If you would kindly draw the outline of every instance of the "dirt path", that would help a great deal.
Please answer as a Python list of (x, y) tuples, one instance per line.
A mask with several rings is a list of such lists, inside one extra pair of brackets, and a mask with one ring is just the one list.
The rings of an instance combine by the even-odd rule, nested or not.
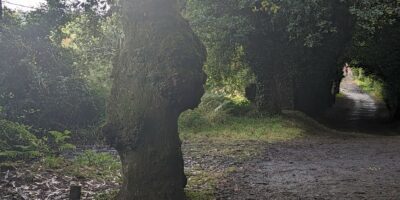
[[(322, 133), (297, 141), (266, 145), (263, 155), (238, 167), (239, 170), (232, 173), (219, 183), (217, 195), (218, 199), (241, 200), (288, 199), (292, 200), (325, 199), (341, 199), (396, 200), (400, 199), (400, 136), (375, 136), (332, 131), (333, 133)], [(350, 77), (344, 80), (341, 91), (344, 95), (333, 108), (329, 110), (321, 121), (326, 122), (328, 127), (350, 132), (363, 132), (383, 134), (392, 131), (391, 127), (385, 122), (387, 112), (384, 105), (375, 102), (373, 98), (362, 92)]]
[(394, 124), (389, 123), (389, 113), (383, 102), (379, 102), (377, 101), (369, 95), (363, 92), (354, 82), (351, 76), (347, 76), (341, 83), (341, 91), (342, 97), (338, 97), (336, 103), (332, 108), (327, 110), (324, 115), (316, 119), (331, 128), (343, 131), (352, 132), (361, 132), (375, 134), (390, 134), (394, 128)]
[(262, 159), (249, 162), (238, 171), (232, 174), (220, 185), (218, 199), (231, 199), (235, 200), (250, 199), (258, 200), (269, 199), (370, 199), (379, 200), (400, 199), (400, 137), (385, 137), (347, 138), (335, 139), (331, 137), (323, 137), (321, 138), (310, 138), (306, 140), (288, 143), (273, 144), (268, 146)]

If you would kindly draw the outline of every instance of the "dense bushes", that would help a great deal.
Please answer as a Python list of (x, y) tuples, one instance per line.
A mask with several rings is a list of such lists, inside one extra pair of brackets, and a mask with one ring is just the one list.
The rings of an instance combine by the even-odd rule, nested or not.
[[(25, 18), (16, 13), (8, 12), (5, 17), (7, 20), (0, 24), (0, 104), (3, 108), (2, 113), (3, 118), (32, 126), (36, 129), (53, 130), (75, 129), (91, 125), (98, 121), (101, 114), (101, 103), (88, 87), (84, 79), (76, 74), (73, 68), (72, 55), (70, 52), (59, 47), (52, 38), (53, 31), (49, 24), (42, 24), (37, 22), (47, 23), (46, 19), (49, 17), (46, 13), (40, 15), (32, 14), (27, 23), (19, 23)], [(41, 31), (31, 32), (36, 29)]]
[(63, 152), (75, 149), (75, 146), (69, 143), (71, 133), (68, 131), (58, 132), (60, 131), (50, 131), (44, 134), (44, 136), (40, 138), (33, 134), (34, 130), (27, 126), (17, 123), (2, 119), (0, 122), (0, 160), (19, 160), (23, 159), (36, 158), (40, 157), (44, 155), (59, 156)]

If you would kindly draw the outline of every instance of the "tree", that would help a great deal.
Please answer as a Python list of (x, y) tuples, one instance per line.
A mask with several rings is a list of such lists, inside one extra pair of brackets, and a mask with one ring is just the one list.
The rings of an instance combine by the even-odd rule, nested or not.
[(60, 29), (69, 19), (67, 13), (68, 9), (65, 5), (54, 0), (49, 1), (48, 7), (39, 9), (24, 15), (8, 10), (4, 14), (3, 22), (0, 27), (0, 96), (1, 116), (9, 120), (25, 124), (39, 130), (74, 130), (83, 128), (97, 123), (99, 119), (99, 107), (97, 101), (83, 78), (76, 73), (73, 67), (73, 55), (67, 50), (62, 48), (59, 42), (61, 37)]
[(344, 32), (348, 24), (343, 20), (349, 15), (345, 4), (340, 1), (328, 1), (324, 0), (312, 1), (300, 1), (282, 0), (276, 1), (265, 0), (257, 2), (249, 14), (250, 22), (255, 29), (249, 33), (247, 49), (248, 61), (256, 77), (256, 91), (255, 102), (259, 110), (266, 113), (279, 113), (282, 108), (296, 109), (312, 114), (323, 110), (332, 104), (333, 95), (331, 91), (336, 79), (339, 60), (343, 50), (350, 38)]
[(399, 66), (400, 62), (399, 56), (400, 56), (399, 50), (400, 46), (399, 39), (400, 27), (399, 29), (400, 19), (400, 1), (391, 1), (365, 0), (354, 4), (350, 9), (355, 22), (355, 30), (353, 36), (353, 42), (350, 50), (348, 56), (358, 66), (362, 67), (370, 75), (372, 75), (383, 82), (383, 97), (393, 119), (400, 119), (400, 82), (399, 80), (400, 70)]
[(254, 81), (253, 75), (249, 68), (245, 58), (245, 50), (243, 45), (247, 35), (252, 29), (247, 17), (243, 13), (249, 11), (248, 3), (241, 0), (187, 0), (183, 11), (184, 15), (189, 21), (193, 29), (207, 48), (207, 60), (205, 64), (204, 69), (208, 77), (206, 86), (208, 92), (232, 96), (243, 95), (246, 86)]
[(121, 0), (123, 32), (125, 36), (112, 70), (113, 84), (107, 110), (107, 120), (102, 130), (109, 144), (116, 148), (119, 153), (123, 167), (123, 184), (118, 196), (119, 199), (173, 200), (184, 200), (184, 188), (186, 184), (186, 179), (184, 173), (181, 145), (177, 130), (177, 120), (181, 112), (195, 108), (199, 103), (204, 91), (205, 75), (201, 69), (205, 60), (205, 49), (190, 28), (189, 24), (182, 18), (175, 0)]
[(383, 84), (383, 97), (393, 119), (400, 119), (400, 82), (398, 78), (400, 74), (400, 55), (399, 51), (400, 45), (399, 40), (400, 26), (400, 14), (399, 16), (400, 5), (400, 1), (390, 1), (366, 0), (364, 1), (355, 1), (350, 8), (352, 14), (355, 22), (352, 45), (350, 50), (347, 55), (348, 59), (358, 66), (362, 67), (367, 73), (379, 79)]
[[(310, 113), (322, 110), (332, 104), (333, 98), (332, 88), (334, 84), (338, 85), (338, 60), (349, 38), (342, 33), (348, 26), (342, 20), (347, 18), (349, 14), (345, 3), (340, 1), (316, 0), (299, 1), (285, 0), (263, 0), (259, 1), (231, 0), (212, 1), (208, 0), (188, 0), (186, 14), (209, 51), (209, 56), (207, 60), (206, 71), (210, 77), (208, 86), (220, 87), (219, 82), (225, 82), (233, 77), (237, 77), (235, 71), (230, 70), (230, 64), (236, 48), (241, 47), (244, 57), (241, 61), (242, 68), (249, 68), (255, 78), (254, 83), (248, 87), (249, 100), (253, 101), (260, 112), (272, 114), (278, 113), (283, 109), (296, 109)], [(222, 87), (229, 87), (223, 83)]]

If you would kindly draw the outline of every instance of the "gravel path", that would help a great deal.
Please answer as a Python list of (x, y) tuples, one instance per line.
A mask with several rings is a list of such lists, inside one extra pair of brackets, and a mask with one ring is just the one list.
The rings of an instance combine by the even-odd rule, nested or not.
[(384, 137), (346, 138), (336, 139), (332, 137), (316, 138), (294, 142), (269, 145), (262, 159), (256, 159), (244, 165), (241, 170), (231, 174), (223, 183), (232, 183), (220, 185), (218, 199), (232, 199), (236, 200), (249, 199), (336, 199), (370, 199), (379, 200), (400, 199), (400, 137)]
[[(400, 200), (400, 136), (382, 136), (387, 135), (398, 135), (398, 130), (393, 129), (392, 125), (386, 124), (387, 111), (385, 107), (363, 92), (354, 83), (350, 76), (343, 81), (343, 82), (341, 91), (344, 95), (332, 109), (328, 110), (325, 116), (319, 120), (331, 128), (337, 129), (345, 132), (314, 134), (303, 140), (266, 145), (264, 155), (237, 167), (241, 170), (232, 173), (219, 183), (217, 193), (218, 199), (243, 200), (285, 199), (296, 200), (332, 200), (355, 199), (376, 200)], [(376, 136), (348, 133), (355, 132), (372, 133)]]

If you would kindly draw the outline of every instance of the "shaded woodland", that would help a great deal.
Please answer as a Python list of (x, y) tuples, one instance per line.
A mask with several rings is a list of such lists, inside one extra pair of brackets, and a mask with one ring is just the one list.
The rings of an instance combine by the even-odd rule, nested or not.
[[(0, 3), (0, 169), (3, 176), (19, 168), (36, 167), (36, 173), (44, 175), (40, 170), (50, 168), (57, 174), (63, 174), (74, 178), (61, 180), (66, 188), (55, 195), (62, 199), (68, 192), (69, 182), (79, 182), (81, 176), (100, 182), (108, 182), (87, 194), (87, 199), (121, 199), (168, 200), (228, 198), (215, 191), (218, 179), (226, 173), (235, 174), (228, 162), (243, 163), (258, 156), (267, 143), (294, 140), (310, 133), (329, 132), (315, 121), (324, 121), (322, 116), (345, 97), (341, 86), (345, 81), (344, 66), (353, 73), (348, 81), (378, 104), (385, 110), (385, 127), (396, 127), (388, 131), (392, 135), (400, 132), (397, 126), (400, 117), (400, 2), (373, 0), (308, 0), (304, 1), (282, 0), (99, 0), (77, 1), (47, 0), (41, 7), (35, 8), (17, 4), (22, 10), (9, 9), (11, 4)], [(35, 197), (21, 195), (19, 189), (0, 190), (0, 199), (30, 199)], [(208, 166), (215, 157), (219, 165), (211, 172), (203, 169), (199, 172), (192, 165)], [(205, 153), (210, 149), (217, 149), (215, 154)], [(346, 119), (340, 112), (333, 117)], [(374, 131), (374, 134), (386, 134), (386, 131)], [(362, 121), (356, 125), (362, 126), (368, 122)], [(203, 143), (212, 145), (208, 150)], [(42, 198), (49, 194), (37, 194)], [(111, 189), (101, 193), (107, 186)]]

